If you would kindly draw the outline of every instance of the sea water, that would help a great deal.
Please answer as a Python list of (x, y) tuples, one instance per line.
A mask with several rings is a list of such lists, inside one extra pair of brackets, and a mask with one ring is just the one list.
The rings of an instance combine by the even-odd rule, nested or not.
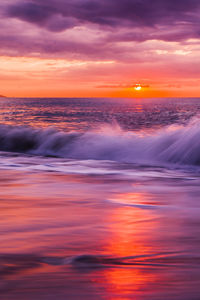
[(70, 299), (164, 299), (197, 300), (200, 296), (200, 116), (200, 98), (163, 99), (116, 99), (68, 98), (64, 99), (48, 98), (1, 98), (0, 103), (0, 226), (0, 299), (11, 299), (33, 300)]

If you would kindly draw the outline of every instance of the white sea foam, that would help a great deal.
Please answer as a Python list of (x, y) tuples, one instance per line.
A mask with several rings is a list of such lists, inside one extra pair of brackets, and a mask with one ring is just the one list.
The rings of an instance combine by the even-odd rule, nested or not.
[(200, 119), (194, 119), (185, 126), (170, 126), (150, 134), (146, 134), (141, 132), (137, 133), (124, 131), (117, 125), (110, 126), (104, 125), (97, 131), (88, 131), (84, 133), (76, 132), (71, 132), (67, 133), (59, 131), (53, 128), (43, 129), (42, 130), (30, 128), (6, 126), (0, 125), (0, 150), (5, 151), (27, 153), (35, 155), (50, 156), (55, 156), (67, 158), (82, 159), (109, 160), (122, 162), (141, 163), (171, 163), (189, 165), (200, 165)]

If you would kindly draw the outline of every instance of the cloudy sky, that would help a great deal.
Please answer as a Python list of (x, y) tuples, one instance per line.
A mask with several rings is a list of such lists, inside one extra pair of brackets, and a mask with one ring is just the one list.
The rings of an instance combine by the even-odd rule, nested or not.
[[(200, 0), (23, 0), (0, 0), (0, 93), (9, 96), (25, 96), (80, 97), (92, 96), (137, 97), (200, 96)], [(133, 88), (138, 83), (143, 87), (139, 92)]]

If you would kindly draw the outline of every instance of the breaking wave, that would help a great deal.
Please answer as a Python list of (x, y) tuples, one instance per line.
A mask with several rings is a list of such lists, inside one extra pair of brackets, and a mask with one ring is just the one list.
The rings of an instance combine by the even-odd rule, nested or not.
[(69, 132), (69, 133), (58, 131), (54, 128), (42, 129), (35, 129), (27, 127), (16, 127), (0, 125), (0, 151), (18, 152), (35, 155), (63, 157), (73, 159), (84, 159), (107, 160), (136, 163), (170, 163), (190, 165), (200, 165), (200, 120), (196, 119), (184, 126), (170, 126), (150, 134), (146, 134), (142, 132), (136, 133), (124, 131), (117, 125), (109, 126), (103, 126), (97, 131), (89, 131), (84, 133), (76, 132)]

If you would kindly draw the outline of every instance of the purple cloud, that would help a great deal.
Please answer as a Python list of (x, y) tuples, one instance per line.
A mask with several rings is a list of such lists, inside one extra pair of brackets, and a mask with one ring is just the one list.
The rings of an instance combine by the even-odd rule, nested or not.
[[(157, 25), (171, 25), (183, 22), (187, 25), (195, 23), (199, 20), (199, 15), (200, 5), (199, 0), (135, 0), (83, 0), (70, 0), (66, 1), (62, 0), (50, 0), (46, 1), (36, 0), (30, 1), (19, 1), (5, 7), (5, 11), (8, 16), (18, 18), (25, 21), (36, 24), (40, 26), (45, 26), (52, 17), (62, 16), (66, 21), (66, 28), (64, 25), (64, 19), (61, 29), (62, 30), (81, 23), (89, 23), (112, 27), (119, 27), (123, 26), (128, 27), (133, 26), (137, 27), (138, 26), (153, 27)], [(77, 21), (70, 24), (68, 18), (75, 20)]]
[(154, 56), (149, 48), (142, 43), (153, 40), (182, 43), (189, 39), (199, 38), (200, 34), (199, 28), (200, 18), (200, 0), (194, 0), (103, 0), (9, 0), (11, 1), (3, 0), (0, 4), (0, 11), (1, 15), (0, 24), (0, 54), (9, 53), (12, 55), (37, 55), (41, 57), (46, 56), (66, 56), (67, 58), (82, 59), (114, 59), (120, 61), (147, 61)]
[(8, 15), (11, 17), (15, 17), (28, 22), (39, 24), (44, 24), (46, 20), (50, 17), (55, 14), (55, 12), (53, 8), (49, 7), (44, 7), (46, 6), (42, 4), (40, 5), (36, 3), (31, 2), (27, 2), (23, 3), (24, 2), (16, 4), (9, 6), (8, 7)]

